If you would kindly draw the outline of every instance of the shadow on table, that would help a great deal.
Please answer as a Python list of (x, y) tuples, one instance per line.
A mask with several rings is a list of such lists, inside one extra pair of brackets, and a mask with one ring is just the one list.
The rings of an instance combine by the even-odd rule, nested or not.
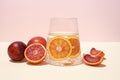
[(106, 67), (106, 65), (104, 64), (99, 64), (101, 65), (93, 66), (87, 65), (87, 66), (99, 68)]
[(48, 63), (44, 61), (38, 64), (32, 64), (26, 61), (28, 60), (24, 59), (21, 61), (14, 61), (10, 59), (9, 61), (13, 63), (25, 63), (25, 61), (27, 65), (36, 66), (41, 66), (49, 64)]
[(43, 66), (49, 64), (47, 62), (43, 61), (43, 62), (36, 64), (32, 64), (28, 62), (26, 63), (27, 65), (36, 66)]
[(24, 59), (21, 61), (14, 61), (10, 59), (9, 61), (13, 63), (22, 63), (26, 62), (26, 59)]
[(106, 67), (106, 65), (105, 64), (101, 64), (97, 66), (94, 67)]

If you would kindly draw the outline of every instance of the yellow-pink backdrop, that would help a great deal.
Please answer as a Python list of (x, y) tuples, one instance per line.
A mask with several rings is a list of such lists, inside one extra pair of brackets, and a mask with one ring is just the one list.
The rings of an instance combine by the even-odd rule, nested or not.
[(82, 41), (120, 41), (120, 35), (119, 37), (120, 31), (120, 0), (0, 0), (0, 42), (8, 41), (12, 41), (19, 40), (28, 41), (31, 37), (41, 35), (39, 36), (43, 36), (47, 37), (49, 26), (50, 18), (53, 17), (76, 17), (78, 18), (79, 28), (79, 32), (81, 40)]

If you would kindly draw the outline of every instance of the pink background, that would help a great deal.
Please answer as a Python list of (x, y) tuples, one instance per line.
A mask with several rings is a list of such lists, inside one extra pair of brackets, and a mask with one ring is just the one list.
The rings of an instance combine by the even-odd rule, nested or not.
[(46, 38), (48, 33), (50, 18), (53, 17), (76, 17), (78, 18), (79, 32), (81, 41), (96, 41), (98, 42), (103, 41), (107, 42), (105, 41), (120, 41), (120, 0), (0, 0), (0, 42), (11, 41), (20, 40), (24, 41), (28, 41), (31, 37), (41, 35), (39, 36), (43, 36)]

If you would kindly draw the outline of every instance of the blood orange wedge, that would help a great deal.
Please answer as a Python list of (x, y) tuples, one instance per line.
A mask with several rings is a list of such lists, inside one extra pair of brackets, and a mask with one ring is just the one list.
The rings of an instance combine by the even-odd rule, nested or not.
[(70, 56), (71, 58), (75, 58), (79, 56), (80, 54), (80, 45), (79, 38), (77, 37), (69, 37), (69, 40), (72, 46), (72, 51)]
[(70, 55), (72, 50), (72, 46), (69, 40), (67, 39), (66, 38), (66, 37), (61, 36), (57, 36), (52, 38), (51, 38), (49, 42), (48, 43), (48, 52), (50, 56), (53, 60), (59, 61), (67, 59)]
[(30, 45), (25, 49), (25, 50), (24, 54), (27, 61), (31, 63), (36, 64), (42, 62), (46, 56), (46, 50), (44, 46), (42, 44), (38, 43), (34, 43)]
[(100, 50), (96, 50), (95, 48), (91, 48), (90, 53), (92, 55), (99, 56), (103, 57), (105, 55), (104, 52)]
[(95, 66), (101, 64), (104, 58), (104, 57), (99, 56), (95, 56), (88, 54), (84, 54), (83, 59), (83, 60), (85, 64)]

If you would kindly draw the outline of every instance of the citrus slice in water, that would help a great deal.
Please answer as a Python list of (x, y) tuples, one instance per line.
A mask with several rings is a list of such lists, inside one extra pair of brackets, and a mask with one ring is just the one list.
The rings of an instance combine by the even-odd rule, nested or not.
[(59, 61), (67, 59), (70, 55), (72, 50), (72, 46), (69, 40), (67, 39), (66, 38), (66, 37), (61, 36), (57, 36), (52, 38), (51, 38), (49, 42), (48, 43), (48, 52), (50, 56), (53, 60)]
[(41, 62), (45, 59), (46, 55), (46, 50), (44, 46), (42, 44), (38, 43), (35, 43), (31, 44), (26, 48), (24, 53), (26, 60), (30, 63), (36, 64)]
[(69, 40), (72, 46), (72, 51), (70, 56), (71, 58), (75, 58), (79, 56), (80, 54), (80, 45), (79, 38), (77, 37), (72, 37), (74, 36), (70, 37), (69, 36)]

